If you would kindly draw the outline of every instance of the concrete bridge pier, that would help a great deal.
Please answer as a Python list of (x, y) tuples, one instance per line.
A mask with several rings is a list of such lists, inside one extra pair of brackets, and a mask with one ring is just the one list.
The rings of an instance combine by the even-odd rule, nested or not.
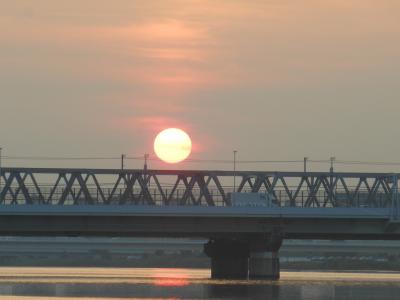
[(279, 280), (280, 276), (279, 250), (282, 244), (282, 235), (279, 229), (277, 229), (266, 235), (259, 235), (241, 239), (211, 239), (208, 243), (204, 245), (204, 251), (211, 259), (211, 277), (214, 279), (265, 279)]
[(227, 239), (211, 239), (208, 243), (204, 245), (204, 251), (211, 259), (211, 279), (248, 279), (249, 261), (249, 244), (243, 241)]
[(280, 277), (280, 263), (279, 259), (278, 252), (251, 252), (249, 260), (249, 279), (265, 279), (278, 280)]
[(259, 237), (254, 239), (250, 242), (249, 272), (249, 279), (265, 279), (278, 280), (280, 277), (280, 271), (279, 250), (282, 244), (283, 238), (280, 228), (274, 228), (273, 232), (263, 238)]

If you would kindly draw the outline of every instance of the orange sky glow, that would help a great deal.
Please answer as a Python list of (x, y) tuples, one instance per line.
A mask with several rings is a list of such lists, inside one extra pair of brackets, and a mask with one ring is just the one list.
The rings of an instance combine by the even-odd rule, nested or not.
[[(135, 1), (121, 0), (116, 2), (39, 0), (35, 1), (7, 1), (0, 12), (0, 88), (1, 107), (0, 124), (1, 142), (8, 151), (19, 155), (44, 153), (48, 155), (100, 155), (126, 153), (138, 155), (152, 151), (152, 141), (160, 130), (169, 127), (182, 128), (192, 136), (194, 157), (208, 159), (226, 158), (237, 148), (242, 159), (300, 159), (304, 156), (324, 159), (334, 155), (344, 159), (379, 160), (384, 157), (395, 162), (400, 151), (400, 142), (390, 137), (396, 136), (400, 73), (400, 2), (392, 0), (376, 1), (319, 1), (313, 0), (291, 1)], [(184, 168), (213, 167), (219, 166), (182, 164)], [(161, 163), (153, 162), (154, 167), (166, 167)], [(14, 115), (20, 116), (19, 122), (14, 122)], [(13, 135), (8, 132), (13, 123)], [(265, 169), (269, 166), (252, 166)]]

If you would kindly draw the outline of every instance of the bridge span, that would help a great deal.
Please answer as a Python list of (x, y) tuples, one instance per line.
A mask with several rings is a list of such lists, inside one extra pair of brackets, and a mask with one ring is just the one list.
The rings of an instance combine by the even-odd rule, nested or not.
[[(204, 248), (206, 254), (211, 257), (213, 278), (256, 278), (260, 277), (279, 278), (279, 260), (278, 253), (283, 238), (304, 239), (394, 239), (400, 238), (399, 218), (398, 174), (381, 173), (285, 172), (255, 172), (146, 170), (61, 169), (2, 168), (0, 175), (0, 235), (87, 236), (144, 236), (201, 237), (210, 239)], [(250, 193), (266, 193), (273, 201), (266, 206), (232, 206), (231, 192)], [(232, 187), (233, 178), (240, 183)]]

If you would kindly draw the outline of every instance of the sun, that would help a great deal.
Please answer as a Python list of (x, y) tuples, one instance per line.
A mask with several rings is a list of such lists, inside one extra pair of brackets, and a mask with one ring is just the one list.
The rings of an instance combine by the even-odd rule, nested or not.
[(191, 152), (192, 144), (191, 140), (188, 134), (184, 131), (180, 129), (176, 128), (169, 128), (160, 132), (156, 137), (154, 141), (154, 150), (158, 158), (168, 163), (176, 163), (180, 162), (184, 160), (189, 156)]

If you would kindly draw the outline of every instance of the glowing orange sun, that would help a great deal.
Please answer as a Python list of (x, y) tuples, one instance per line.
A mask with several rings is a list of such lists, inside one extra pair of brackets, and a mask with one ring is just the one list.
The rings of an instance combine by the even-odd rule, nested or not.
[(154, 141), (154, 150), (158, 158), (168, 163), (176, 163), (180, 162), (184, 160), (189, 156), (191, 152), (192, 144), (191, 140), (188, 134), (181, 129), (173, 128), (169, 128), (160, 132), (156, 137)]

